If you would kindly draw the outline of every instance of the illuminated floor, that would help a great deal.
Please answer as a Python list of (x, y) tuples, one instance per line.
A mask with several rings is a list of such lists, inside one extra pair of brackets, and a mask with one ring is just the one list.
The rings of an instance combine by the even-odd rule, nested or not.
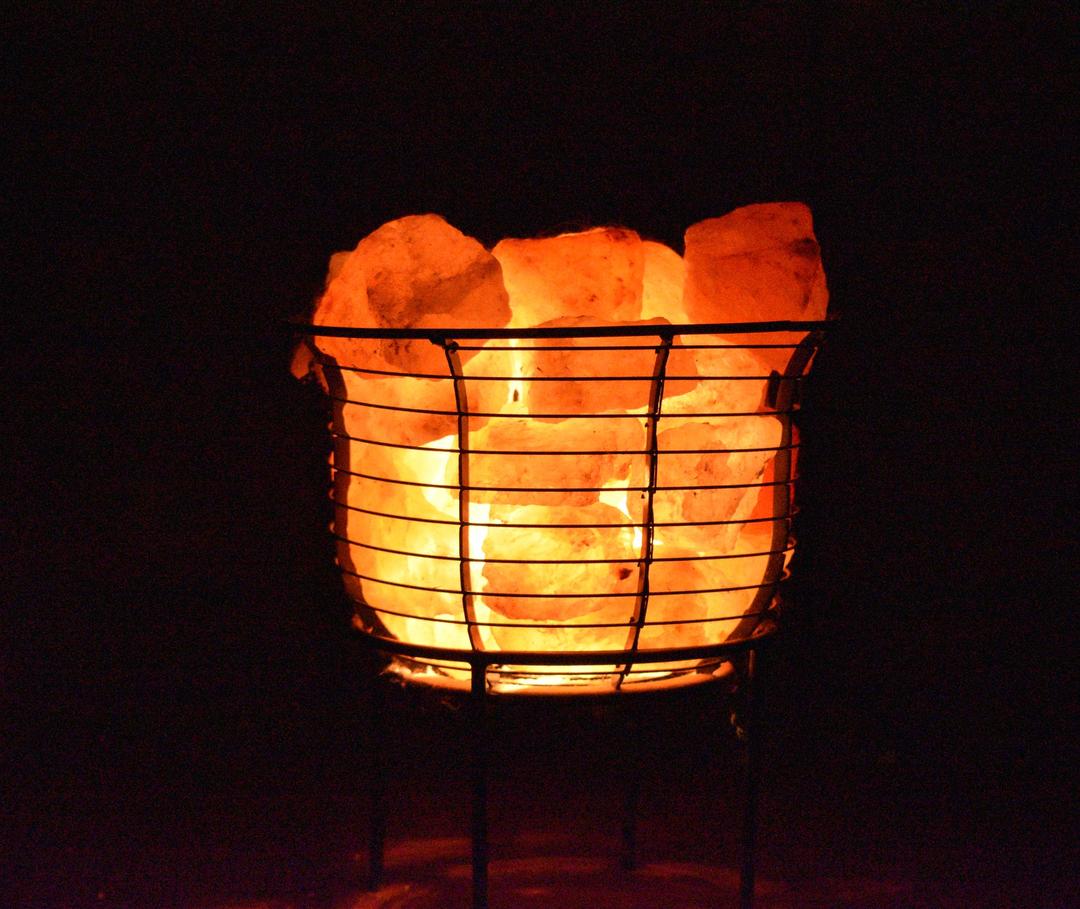
[[(110, 907), (198, 909), (449, 909), (468, 905), (467, 789), (462, 745), (447, 738), (454, 725), (429, 718), (426, 727), (406, 733), (396, 750), (385, 886), (375, 895), (363, 891), (366, 803), (360, 780), (368, 750), (326, 752), (319, 741), (292, 762), (256, 756), (246, 768), (235, 754), (227, 764), (234, 774), (215, 781), (184, 778), (174, 765), (170, 781), (126, 772), (122, 778), (88, 779), (39, 793), (38, 813), (17, 844), (12, 906), (27, 909)], [(1079, 905), (1080, 888), (1069, 824), (1072, 812), (1064, 784), (1051, 778), (953, 781), (947, 787), (924, 765), (856, 743), (832, 740), (811, 751), (807, 743), (773, 737), (774, 761), (764, 780), (757, 905), (779, 909), (999, 909), (1010, 906), (1058, 909)], [(491, 785), (492, 909), (562, 908), (687, 909), (733, 905), (736, 887), (739, 750), (724, 732), (714, 740), (674, 736), (648, 746), (649, 756), (668, 762), (668, 776), (647, 775), (642, 792), (639, 834), (641, 869), (630, 876), (617, 871), (619, 784), (602, 746), (603, 725), (585, 713), (549, 728), (524, 728), (527, 748), (512, 767), (499, 763), (515, 746), (499, 746)], [(682, 728), (692, 728), (698, 717), (692, 710), (680, 718)], [(432, 761), (434, 743), (445, 747), (445, 761)], [(573, 738), (579, 746), (566, 758), (566, 742)]]

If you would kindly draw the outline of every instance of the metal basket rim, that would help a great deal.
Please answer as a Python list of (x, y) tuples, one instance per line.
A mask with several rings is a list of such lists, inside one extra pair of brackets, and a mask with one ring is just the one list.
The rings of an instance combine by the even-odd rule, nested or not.
[[(545, 667), (568, 666), (616, 666), (698, 660), (733, 656), (758, 647), (780, 634), (780, 628), (776, 607), (772, 607), (749, 633), (717, 643), (676, 647), (609, 650), (571, 650), (553, 651), (465, 649), (419, 644), (386, 637), (363, 628), (353, 625), (366, 645), (386, 653), (428, 660), (436, 659), (486, 667), (497, 665), (512, 665)], [(601, 674), (610, 674), (610, 670), (596, 670)]]
[(582, 326), (555, 326), (520, 328), (495, 328), (452, 326), (417, 328), (364, 327), (322, 325), (291, 319), (285, 323), (290, 330), (307, 336), (386, 340), (397, 339), (427, 340), (436, 343), (450, 339), (533, 339), (679, 336), (684, 335), (739, 334), (762, 334), (784, 332), (811, 332), (828, 330), (836, 323), (836, 319), (803, 321), (786, 320), (751, 322), (643, 324)]

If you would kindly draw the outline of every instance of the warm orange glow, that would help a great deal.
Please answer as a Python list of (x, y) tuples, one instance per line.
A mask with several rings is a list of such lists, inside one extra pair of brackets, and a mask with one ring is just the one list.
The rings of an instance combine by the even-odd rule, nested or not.
[[(655, 337), (460, 342), (468, 410), (467, 437), (459, 438), (457, 401), (445, 350), (427, 340), (364, 340), (317, 337), (334, 397), (337, 438), (333, 460), (339, 561), (363, 627), (410, 642), (457, 649), (609, 651), (629, 645), (642, 578), (649, 464), (649, 396), (658, 353)], [(685, 256), (619, 227), (542, 239), (502, 241), (489, 252), (433, 214), (389, 222), (361, 241), (352, 253), (335, 255), (313, 322), (322, 325), (417, 328), (655, 325), (824, 318), (828, 296), (808, 210), (798, 203), (750, 206), (689, 228)], [(786, 540), (787, 514), (777, 512), (771, 483), (779, 480), (776, 449), (790, 438), (790, 426), (766, 402), (766, 378), (787, 365), (792, 348), (752, 349), (747, 342), (793, 345), (801, 336), (790, 333), (747, 337), (678, 336), (667, 360), (663, 399), (655, 433), (657, 459), (647, 620), (637, 644), (649, 650), (724, 642), (739, 625), (777, 559), (768, 555), (777, 526)], [(519, 685), (568, 685), (591, 672), (602, 681), (615, 667), (573, 667), (544, 677), (522, 670)], [(450, 683), (466, 674), (464, 667), (418, 668), (398, 668), (430, 682)], [(640, 678), (664, 677), (672, 667), (644, 667)], [(461, 442), (467, 450), (468, 477), (459, 475)], [(466, 481), (471, 490), (463, 503), (458, 488)]]

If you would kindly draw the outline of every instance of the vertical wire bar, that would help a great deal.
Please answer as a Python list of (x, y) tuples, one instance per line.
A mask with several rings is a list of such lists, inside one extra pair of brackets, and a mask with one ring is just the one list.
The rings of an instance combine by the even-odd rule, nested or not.
[(665, 333), (660, 335), (660, 344), (656, 349), (656, 358), (650, 390), (649, 412), (647, 418), (647, 445), (649, 460), (649, 470), (643, 517), (643, 536), (638, 588), (632, 624), (624, 649), (631, 652), (631, 659), (623, 665), (615, 681), (616, 690), (620, 689), (633, 664), (632, 655), (637, 649), (642, 627), (646, 621), (649, 597), (649, 577), (653, 556), (654, 530), (654, 498), (657, 484), (658, 462), (658, 422), (662, 407), (663, 393), (667, 364), (673, 340), (673, 334)]
[(621, 868), (625, 871), (633, 871), (637, 866), (637, 815), (640, 798), (642, 765), (641, 748), (642, 737), (639, 733), (639, 728), (631, 712), (637, 705), (628, 704), (623, 697), (623, 703), (616, 705), (616, 713), (620, 720), (620, 732), (624, 738), (622, 745), (624, 784), (621, 831), (622, 837), (622, 849), (620, 857)]
[(769, 611), (783, 575), (785, 552), (791, 531), (792, 483), (792, 463), (793, 409), (798, 388), (798, 380), (803, 374), (822, 339), (820, 333), (811, 333), (795, 348), (782, 376), (774, 373), (767, 389), (767, 403), (776, 411), (781, 422), (781, 436), (774, 460), (773, 490), (771, 551), (764, 574), (763, 583), (746, 613), (759, 616)]
[(471, 827), (472, 865), (472, 909), (488, 909), (488, 863), (489, 859), (487, 821), (487, 743), (488, 729), (486, 681), (487, 664), (475, 659), (471, 664), (470, 713), (472, 728), (472, 804)]
[(387, 812), (386, 801), (386, 717), (384, 683), (377, 675), (372, 682), (368, 709), (370, 762), (369, 779), (370, 811), (368, 853), (369, 857), (367, 889), (372, 892), (379, 890), (384, 870), (384, 855)]
[(760, 652), (754, 647), (747, 654), (746, 689), (744, 722), (747, 744), (745, 792), (740, 871), (739, 909), (752, 909), (755, 885), (755, 857), (759, 787), (761, 736), (761, 678)]
[[(332, 426), (334, 430), (332, 442), (331, 481), (332, 487), (330, 495), (333, 503), (334, 527), (342, 536), (351, 536), (348, 531), (349, 518), (347, 508), (353, 483), (357, 481), (349, 473), (352, 461), (354, 441), (349, 437), (345, 416), (348, 394), (341, 367), (333, 357), (321, 353), (319, 360), (332, 402)], [(365, 594), (363, 582), (360, 582), (360, 598), (353, 598), (356, 613), (365, 628), (376, 634), (388, 634), (380, 616), (369, 608)], [(335, 548), (339, 564), (342, 569), (357, 574), (360, 568), (356, 563), (354, 553), (356, 547), (339, 541)]]
[(483, 645), (476, 622), (471, 583), (469, 504), (469, 464), (468, 457), (469, 435), (469, 409), (464, 377), (458, 352), (458, 345), (456, 341), (442, 339), (437, 342), (442, 345), (454, 384), (455, 405), (457, 410), (458, 462), (458, 480), (459, 572), (463, 614), (472, 650), (483, 650)]

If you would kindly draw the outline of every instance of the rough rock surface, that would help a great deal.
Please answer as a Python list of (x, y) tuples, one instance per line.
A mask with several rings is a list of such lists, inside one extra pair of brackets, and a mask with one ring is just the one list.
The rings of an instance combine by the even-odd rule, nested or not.
[(643, 243), (636, 233), (627, 229), (611, 227), (541, 239), (505, 239), (495, 246), (492, 253), (502, 266), (505, 284), (513, 303), (513, 327), (536, 326), (555, 318), (574, 317), (628, 321), (639, 319), (641, 313), (644, 263)]
[[(313, 315), (315, 324), (399, 328), (468, 327), (502, 327), (510, 320), (510, 310), (499, 264), (478, 241), (468, 237), (435, 214), (408, 216), (388, 223), (371, 233), (342, 261), (335, 255), (326, 289)], [(383, 341), (374, 346), (379, 359), (402, 371), (446, 375), (448, 368), (443, 350), (425, 340), (419, 341)], [(319, 347), (341, 363), (366, 364), (372, 361), (372, 346), (342, 339), (320, 338)]]
[(687, 314), (695, 322), (799, 320), (823, 319), (829, 299), (818, 244), (813, 232), (810, 210), (802, 203), (770, 203), (741, 207), (722, 217), (705, 220), (690, 227), (685, 234), (686, 285), (684, 298)]
[[(603, 597), (607, 593), (632, 593), (637, 585), (635, 565), (613, 561), (637, 556), (625, 516), (611, 506), (598, 502), (584, 507), (548, 507), (531, 505), (498, 510), (499, 517), (511, 526), (491, 528), (484, 545), (487, 559), (551, 560), (523, 564), (487, 561), (483, 573), (488, 585), (485, 595), (494, 611), (514, 619), (563, 620), (578, 618), (610, 608), (632, 613), (633, 597)], [(512, 595), (519, 592), (565, 595), (555, 598)], [(573, 560), (597, 560), (586, 564), (572, 564)], [(490, 592), (505, 593), (509, 596), (490, 597)], [(538, 527), (513, 526), (530, 524), (543, 525)]]

